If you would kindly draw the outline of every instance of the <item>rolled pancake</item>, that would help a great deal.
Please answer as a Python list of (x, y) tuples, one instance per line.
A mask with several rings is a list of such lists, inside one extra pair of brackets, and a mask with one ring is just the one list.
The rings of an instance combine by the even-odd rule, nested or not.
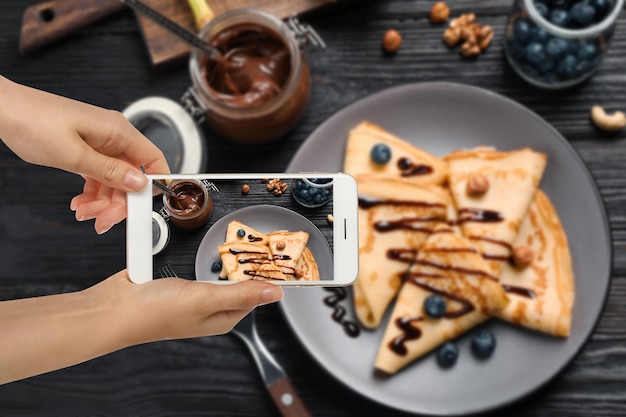
[[(372, 123), (364, 121), (350, 131), (346, 147), (346, 152), (343, 171), (353, 176), (366, 175), (375, 175), (379, 177), (388, 177), (426, 184), (442, 185), (447, 180), (448, 168), (446, 163), (441, 159), (414, 146)], [(380, 165), (373, 162), (370, 155), (372, 147), (381, 143), (387, 145), (391, 151), (391, 159), (388, 163)]]
[[(477, 148), (469, 151), (455, 151), (444, 158), (449, 164), (449, 184), (458, 214), (458, 222), (465, 237), (472, 241), (482, 255), (488, 262), (495, 276), (499, 276), (505, 263), (511, 255), (512, 245), (540, 182), (546, 165), (547, 156), (527, 148), (515, 151), (501, 152), (491, 148)], [(489, 187), (486, 193), (476, 196), (467, 193), (467, 182), (476, 175), (481, 175), (489, 180)]]
[(521, 269), (514, 266), (509, 263), (505, 264), (500, 279), (501, 284), (508, 294), (511, 301), (507, 307), (496, 313), (496, 316), (513, 323), (532, 329), (558, 336), (565, 337), (569, 335), (572, 315), (572, 308), (575, 296), (575, 286), (568, 240), (556, 211), (545, 194), (539, 189), (522, 223), (517, 237), (514, 242), (514, 247), (523, 245), (532, 249), (534, 255), (532, 263), (528, 267)]
[[(375, 364), (375, 368), (390, 374), (394, 373), (446, 342), (457, 337), (482, 322), (507, 305), (508, 298), (484, 259), (479, 255), (472, 243), (455, 233), (452, 228), (443, 225), (430, 235), (419, 251), (412, 265), (399, 294), (380, 346)], [(446, 301), (446, 314), (441, 318), (432, 318), (423, 313), (423, 305), (426, 298), (433, 294), (441, 295)]]
[(406, 273), (417, 250), (436, 226), (447, 221), (446, 214), (450, 201), (448, 195), (438, 187), (421, 185), (407, 181), (388, 178), (356, 177), (359, 188), (359, 274), (357, 280), (358, 296), (355, 301), (357, 316), (365, 327), (374, 328), (378, 326), (389, 304), (396, 295), (401, 285), (401, 277)]

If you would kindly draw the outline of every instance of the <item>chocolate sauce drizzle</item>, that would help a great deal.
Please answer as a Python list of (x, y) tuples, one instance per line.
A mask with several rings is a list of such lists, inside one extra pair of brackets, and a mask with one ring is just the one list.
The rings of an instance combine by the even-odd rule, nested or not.
[(410, 264), (412, 263), (417, 253), (417, 249), (412, 249), (400, 248), (394, 249), (396, 248), (387, 250), (386, 255), (388, 259)]
[(408, 177), (420, 175), (426, 175), (432, 173), (433, 171), (432, 167), (424, 164), (416, 164), (407, 157), (402, 157), (397, 162), (397, 167), (401, 172), (401, 177)]
[(339, 303), (347, 298), (347, 291), (343, 288), (340, 287), (336, 288), (325, 288), (326, 291), (333, 293), (334, 294), (328, 296), (323, 299), (324, 304), (334, 309), (331, 315), (331, 318), (342, 326), (346, 334), (353, 338), (359, 337), (361, 329), (356, 322), (345, 319), (346, 312), (347, 310), (342, 306)]
[[(272, 263), (265, 252), (251, 251), (229, 248), (230, 254), (237, 255), (243, 254), (248, 255), (260, 255), (238, 260), (236, 261), (241, 264), (257, 264), (262, 265)], [(253, 270), (243, 271), (243, 274), (256, 278), (280, 280), (280, 278), (272, 276), (269, 274), (264, 274), (263, 271)], [(278, 265), (284, 275), (291, 275), (295, 276), (295, 268), (283, 265)], [(293, 259), (288, 255), (278, 254), (273, 256), (272, 260), (288, 260)]]
[(256, 242), (264, 240), (260, 237), (255, 236), (251, 234), (247, 235), (249, 242)]
[(528, 298), (533, 299), (537, 298), (535, 292), (530, 289), (523, 287), (516, 286), (505, 284), (501, 284), (501, 285), (505, 292), (510, 293), (511, 293), (522, 296)]
[(374, 223), (374, 229), (380, 232), (388, 232), (398, 230), (406, 230), (425, 233), (432, 233), (433, 229), (431, 228), (420, 226), (419, 223), (438, 221), (445, 221), (445, 218), (437, 216), (427, 216), (425, 217), (421, 217), (405, 218), (393, 221), (382, 220)]
[(389, 344), (389, 348), (395, 353), (401, 356), (405, 356), (408, 352), (405, 344), (407, 341), (419, 339), (422, 333), (420, 329), (413, 327), (410, 323), (422, 321), (425, 319), (421, 316), (416, 317), (400, 317), (395, 320), (395, 324), (403, 333), (394, 339)]
[[(382, 205), (401, 206), (424, 207), (437, 207), (445, 209), (447, 205), (440, 203), (436, 203), (420, 201), (396, 200), (382, 199), (360, 196), (358, 200), (358, 206), (364, 209), (369, 209), (378, 206)], [(445, 216), (441, 218), (445, 221)]]
[(500, 222), (504, 220), (502, 214), (496, 211), (483, 209), (473, 208), (463, 208), (458, 210), (459, 219), (449, 221), (449, 225), (460, 225), (467, 222), (482, 222), (489, 223)]

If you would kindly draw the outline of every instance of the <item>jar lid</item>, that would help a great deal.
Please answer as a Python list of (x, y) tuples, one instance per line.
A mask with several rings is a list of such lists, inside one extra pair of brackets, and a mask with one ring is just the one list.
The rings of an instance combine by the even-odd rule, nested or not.
[(133, 103), (122, 112), (127, 119), (162, 151), (173, 174), (195, 174), (203, 172), (207, 156), (206, 143), (201, 130), (196, 124), (194, 120), (180, 104), (172, 100), (162, 97), (156, 97), (152, 96), (141, 99)]
[(152, 211), (152, 252), (153, 256), (161, 252), (167, 245), (169, 241), (170, 234), (170, 230), (168, 225), (166, 221), (159, 213)]

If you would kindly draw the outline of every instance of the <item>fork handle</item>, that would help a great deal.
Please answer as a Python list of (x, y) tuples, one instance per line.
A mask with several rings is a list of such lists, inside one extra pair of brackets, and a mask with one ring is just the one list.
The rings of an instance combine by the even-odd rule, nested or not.
[(288, 377), (286, 376), (279, 379), (267, 387), (269, 393), (280, 412), (282, 417), (311, 417), (311, 413), (310, 413)]

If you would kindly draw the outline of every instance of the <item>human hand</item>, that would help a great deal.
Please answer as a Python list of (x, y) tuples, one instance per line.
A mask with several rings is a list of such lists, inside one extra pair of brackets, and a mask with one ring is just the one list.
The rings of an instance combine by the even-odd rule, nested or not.
[(279, 301), (284, 296), (281, 287), (267, 282), (252, 280), (233, 284), (221, 285), (175, 278), (167, 278), (159, 279), (142, 284), (134, 284), (130, 280), (125, 269), (86, 291), (96, 292), (105, 298), (116, 297), (127, 302), (119, 303), (113, 308), (122, 312), (130, 326), (126, 330), (125, 344), (131, 345), (153, 341), (177, 339), (215, 335), (227, 333), (244, 317), (257, 306)]
[(228, 285), (219, 285), (176, 278), (165, 278), (142, 284), (135, 284), (131, 282), (126, 271), (121, 271), (96, 285), (78, 292), (0, 302), (0, 327), (4, 334), (0, 341), (0, 384), (40, 374), (83, 362), (129, 346), (155, 341), (214, 335), (226, 333), (256, 306), (278, 301), (283, 295), (282, 289), (274, 284), (258, 281), (249, 281)]
[(119, 112), (105, 109), (20, 85), (0, 76), (0, 137), (10, 149), (25, 161), (35, 164), (53, 167), (80, 174), (85, 180), (83, 192), (71, 200), (70, 206), (79, 221), (95, 219), (94, 229), (101, 234), (126, 217), (126, 192), (139, 190), (145, 186), (147, 179), (139, 170), (139, 166), (144, 166), (147, 173), (169, 173), (169, 169), (161, 151), (145, 137)]

